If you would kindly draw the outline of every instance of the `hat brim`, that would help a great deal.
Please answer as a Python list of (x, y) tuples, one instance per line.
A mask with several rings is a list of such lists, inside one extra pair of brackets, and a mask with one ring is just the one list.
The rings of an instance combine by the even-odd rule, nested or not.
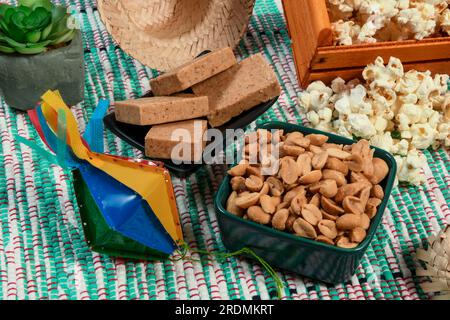
[(137, 0), (132, 1), (120, 0), (98, 0), (98, 9), (102, 20), (108, 31), (121, 48), (128, 54), (148, 67), (164, 71), (172, 69), (189, 61), (205, 50), (213, 50), (225, 47), (235, 47), (246, 30), (253, 10), (255, 0), (165, 0), (161, 1)]

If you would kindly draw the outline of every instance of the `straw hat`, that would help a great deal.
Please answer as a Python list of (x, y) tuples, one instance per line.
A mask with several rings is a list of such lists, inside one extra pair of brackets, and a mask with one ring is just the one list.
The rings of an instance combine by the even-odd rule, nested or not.
[(253, 9), (255, 0), (98, 0), (98, 8), (102, 19), (107, 29), (123, 50), (149, 67), (164, 71), (171, 69), (189, 61), (205, 50), (212, 50), (228, 46), (235, 48), (246, 29)]
[(421, 283), (421, 286), (424, 292), (429, 293), (434, 293), (433, 299), (442, 300), (450, 300), (450, 226), (446, 226), (437, 236), (433, 235), (428, 240), (428, 246), (427, 250), (419, 248), (417, 251), (417, 256), (418, 260), (422, 261), (425, 267), (419, 267), (416, 271), (417, 276), (422, 276), (427, 277), (430, 281)]

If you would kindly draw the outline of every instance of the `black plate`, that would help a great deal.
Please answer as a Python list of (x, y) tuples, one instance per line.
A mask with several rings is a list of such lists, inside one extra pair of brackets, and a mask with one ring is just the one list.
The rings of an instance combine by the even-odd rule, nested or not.
[[(116, 120), (114, 112), (104, 116), (104, 124), (109, 130), (121, 139), (143, 152), (145, 152), (145, 137), (152, 126), (151, 125), (145, 126), (133, 125), (120, 122)], [(278, 97), (261, 104), (251, 109), (232, 119), (227, 123), (217, 128), (223, 133), (227, 129), (233, 129), (244, 128), (264, 113), (277, 101)], [(153, 160), (163, 162), (166, 168), (167, 168), (176, 175), (181, 177), (189, 175), (199, 169), (203, 165), (199, 164), (183, 164), (179, 165), (175, 164), (170, 160), (164, 159), (151, 159)], [(144, 96), (147, 97), (153, 95), (150, 93)]]

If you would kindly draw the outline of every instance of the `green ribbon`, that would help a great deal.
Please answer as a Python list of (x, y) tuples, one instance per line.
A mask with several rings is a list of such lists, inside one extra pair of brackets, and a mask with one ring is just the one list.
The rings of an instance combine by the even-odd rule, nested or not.
[(189, 245), (184, 242), (180, 243), (180, 249), (177, 250), (180, 255), (181, 256), (175, 259), (170, 259), (171, 261), (188, 260), (188, 261), (201, 262), (198, 260), (186, 257), (188, 251), (202, 255), (210, 255), (222, 260), (240, 255), (246, 254), (251, 256), (260, 263), (265, 270), (271, 275), (274, 280), (276, 284), (277, 292), (279, 299), (281, 299), (283, 295), (283, 290), (284, 286), (282, 281), (273, 268), (264, 259), (260, 257), (252, 250), (246, 247), (243, 248), (234, 252), (213, 252), (204, 250), (194, 249), (190, 248)]
[(37, 145), (37, 143), (29, 140), (17, 134), (14, 134), (14, 139), (18, 142), (23, 144), (31, 148), (32, 149), (40, 156), (47, 159), (51, 164), (54, 164), (59, 165), (59, 163), (57, 157), (53, 154)]

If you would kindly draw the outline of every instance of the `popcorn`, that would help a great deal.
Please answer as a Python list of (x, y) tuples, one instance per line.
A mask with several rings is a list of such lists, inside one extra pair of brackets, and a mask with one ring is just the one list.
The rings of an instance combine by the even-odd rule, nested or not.
[(406, 139), (402, 139), (393, 146), (393, 153), (404, 156), (407, 156), (409, 149), (409, 144), (407, 140)]
[(450, 9), (446, 9), (446, 10), (442, 12), (441, 16), (439, 18), (439, 22), (441, 30), (449, 35), (450, 35)]
[(443, 140), (444, 142), (445, 147), (450, 147), (450, 122), (443, 122), (445, 123), (441, 123), (437, 128), (438, 133), (437, 135), (437, 139), (439, 140)]
[(436, 35), (441, 31), (450, 35), (450, 16), (449, 1), (443, 0), (328, 0), (328, 7), (334, 33), (335, 44), (340, 45), (349, 45), (363, 43), (371, 43), (379, 41), (398, 41), (410, 39), (415, 39), (420, 40), (424, 38)]
[(342, 78), (338, 77), (333, 80), (331, 84), (331, 88), (334, 93), (341, 93), (347, 90), (347, 86), (345, 82)]
[(410, 151), (406, 157), (394, 156), (397, 163), (398, 171), (397, 177), (399, 181), (408, 182), (413, 185), (419, 185), (425, 182), (425, 177), (421, 169), (426, 165), (427, 161), (425, 156), (416, 150)]
[[(439, 74), (432, 76), (431, 72), (421, 72), (414, 70), (405, 72), (401, 60), (391, 57), (386, 65), (382, 58), (378, 57), (374, 62), (366, 67), (363, 72), (364, 84), (357, 80), (346, 82), (340, 78), (333, 80), (329, 88), (322, 82), (312, 83), (301, 95), (300, 101), (307, 111), (306, 116), (313, 127), (322, 130), (335, 133), (348, 138), (364, 138), (370, 141), (371, 145), (384, 149), (394, 154), (399, 164), (398, 177), (399, 181), (419, 184), (424, 181), (422, 169), (426, 162), (426, 158), (418, 151), (431, 147), (436, 148), (442, 145), (450, 148), (450, 94), (448, 87), (449, 76)], [(322, 100), (318, 103), (313, 102), (315, 95), (321, 96)], [(429, 5), (435, 5), (430, 1)]]
[(376, 130), (367, 115), (353, 113), (348, 116), (348, 122), (351, 128), (351, 131), (357, 136), (363, 138), (368, 139), (374, 135), (376, 134)]
[(353, 40), (357, 35), (359, 33), (360, 29), (353, 21), (348, 21), (338, 20), (337, 22), (333, 22), (332, 24), (332, 28), (336, 44), (343, 45), (351, 45), (353, 44)]
[(390, 133), (386, 132), (387, 133), (378, 134), (373, 136), (369, 141), (371, 145), (385, 150), (392, 153), (393, 151), (394, 142)]
[(306, 114), (306, 117), (311, 124), (311, 125), (315, 127), (319, 124), (320, 120), (320, 118), (318, 114), (314, 111), (311, 111)]
[(396, 18), (399, 24), (407, 27), (414, 35), (414, 39), (421, 40), (434, 34), (436, 29), (436, 20), (437, 14), (434, 6), (427, 3), (415, 3), (415, 7), (401, 10)]
[(323, 82), (318, 81), (311, 84), (307, 87), (306, 91), (301, 93), (299, 96), (300, 101), (307, 111), (311, 109), (317, 111), (326, 107), (329, 103), (330, 98), (333, 93), (332, 89), (327, 87)]
[(425, 149), (431, 146), (435, 140), (436, 130), (432, 128), (429, 124), (424, 123), (424, 124), (419, 123), (411, 125), (411, 136), (412, 134), (411, 144), (414, 148), (421, 149)]

